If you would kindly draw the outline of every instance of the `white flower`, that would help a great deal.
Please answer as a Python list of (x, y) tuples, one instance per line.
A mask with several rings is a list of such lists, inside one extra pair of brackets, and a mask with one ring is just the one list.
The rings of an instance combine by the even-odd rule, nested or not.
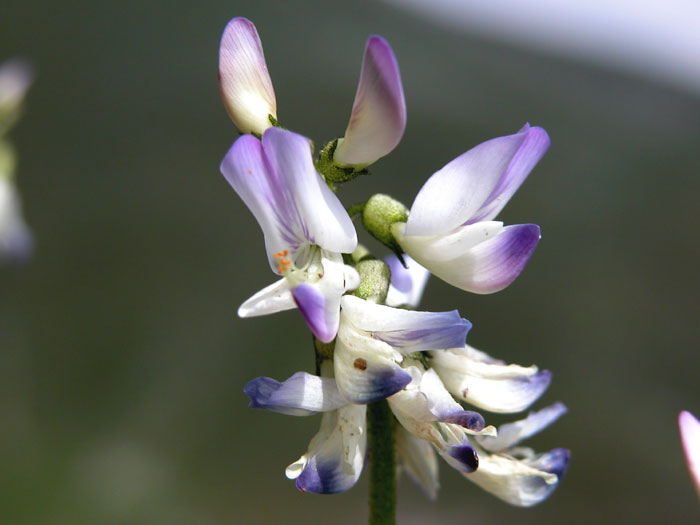
[(502, 223), (493, 220), (519, 187), (549, 146), (549, 138), (543, 129), (527, 125), (516, 134), (490, 140), (470, 150), (446, 165), (428, 180), (418, 194), (411, 208), (407, 222), (392, 224), (392, 233), (403, 250), (437, 277), (461, 289), (477, 293), (493, 293), (506, 287), (520, 274), (541, 238), (538, 225), (526, 224), (504, 227)]
[(357, 244), (356, 232), (350, 218), (340, 202), (317, 173), (312, 162), (309, 141), (303, 136), (277, 128), (270, 128), (264, 134), (261, 141), (250, 135), (241, 136), (229, 150), (221, 164), (221, 171), (254, 215), (263, 230), (269, 263), (273, 272), (282, 275), (283, 279), (259, 292), (244, 303), (238, 311), (241, 317), (262, 315), (298, 307), (313, 333), (324, 342), (331, 342), (338, 330), (340, 298), (344, 292), (359, 285), (359, 276), (352, 267), (344, 265), (340, 254), (353, 252)]
[(261, 43), (256, 28), (252, 22), (241, 16), (231, 20), (226, 27), (222, 36), (219, 54), (219, 77), (220, 89), (225, 107), (237, 127), (244, 133), (254, 133), (260, 135), (271, 126), (270, 116), (276, 119), (276, 102), (275, 95), (265, 60)]

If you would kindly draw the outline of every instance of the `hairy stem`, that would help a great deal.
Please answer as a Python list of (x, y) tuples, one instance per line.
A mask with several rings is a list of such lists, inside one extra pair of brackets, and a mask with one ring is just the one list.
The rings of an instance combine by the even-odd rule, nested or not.
[(368, 429), (370, 471), (369, 521), (370, 525), (395, 525), (396, 490), (396, 475), (393, 418), (391, 410), (386, 400), (382, 400), (368, 405), (367, 415)]

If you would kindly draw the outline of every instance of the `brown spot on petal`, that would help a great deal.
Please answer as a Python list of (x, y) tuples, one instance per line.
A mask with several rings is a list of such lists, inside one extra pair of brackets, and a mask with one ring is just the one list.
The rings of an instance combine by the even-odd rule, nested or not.
[(364, 371), (367, 367), (367, 362), (365, 359), (361, 358), (357, 358), (353, 363), (354, 368)]

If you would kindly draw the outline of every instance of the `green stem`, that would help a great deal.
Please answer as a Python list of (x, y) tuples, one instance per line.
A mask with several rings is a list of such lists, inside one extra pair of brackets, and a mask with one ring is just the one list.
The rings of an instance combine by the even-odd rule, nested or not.
[(368, 405), (367, 410), (370, 471), (369, 525), (395, 525), (396, 490), (396, 475), (393, 418), (391, 410), (386, 400), (382, 400)]

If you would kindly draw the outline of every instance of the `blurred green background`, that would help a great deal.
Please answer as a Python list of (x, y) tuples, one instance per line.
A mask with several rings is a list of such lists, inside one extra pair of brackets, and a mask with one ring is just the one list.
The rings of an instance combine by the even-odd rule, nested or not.
[(5, 2), (0, 11), (0, 58), (22, 55), (34, 62), (39, 76), (29, 94), (24, 119), (11, 135), (20, 155), (18, 182), (38, 249), (29, 265), (0, 268), (0, 523), (45, 524), (363, 523), (366, 519), (366, 474), (351, 492), (334, 496), (302, 495), (284, 476), (284, 467), (303, 453), (318, 427), (319, 418), (297, 418), (249, 410), (242, 388), (249, 379), (262, 374), (282, 380), (298, 370), (313, 370), (313, 354), (307, 329), (296, 311), (246, 321), (235, 317), (238, 304), (272, 280), (257, 223), (217, 170), (219, 161), (238, 133), (220, 103), (216, 78), (219, 36), (230, 17), (243, 15), (255, 21), (263, 41), (283, 124), (322, 143), (344, 132), (354, 95), (366, 36), (381, 33), (391, 44), (401, 65), (409, 116), (405, 138), (394, 153), (374, 166), (373, 175), (343, 189), (340, 196), (348, 204), (381, 190), (409, 204), (426, 178), (449, 160), (484, 140), (517, 131), (526, 121), (547, 128), (553, 146), (500, 217), (507, 223), (536, 222), (544, 236), (526, 271), (509, 289), (491, 296), (470, 296), (433, 279), (423, 302), (425, 310), (457, 309), (474, 323), (470, 343), (508, 361), (553, 370), (554, 382), (537, 407), (561, 399), (571, 412), (530, 443), (539, 450), (568, 446), (572, 451), (571, 467), (554, 497), (532, 510), (508, 507), (441, 464), (439, 501), (430, 503), (406, 478), (399, 481), (399, 523), (694, 523), (699, 507), (681, 452), (676, 421), (681, 408), (700, 414), (698, 371), (700, 219), (700, 98), (608, 70), (533, 54), (438, 27), (383, 4), (363, 0), (351, 3), (294, 2)]

